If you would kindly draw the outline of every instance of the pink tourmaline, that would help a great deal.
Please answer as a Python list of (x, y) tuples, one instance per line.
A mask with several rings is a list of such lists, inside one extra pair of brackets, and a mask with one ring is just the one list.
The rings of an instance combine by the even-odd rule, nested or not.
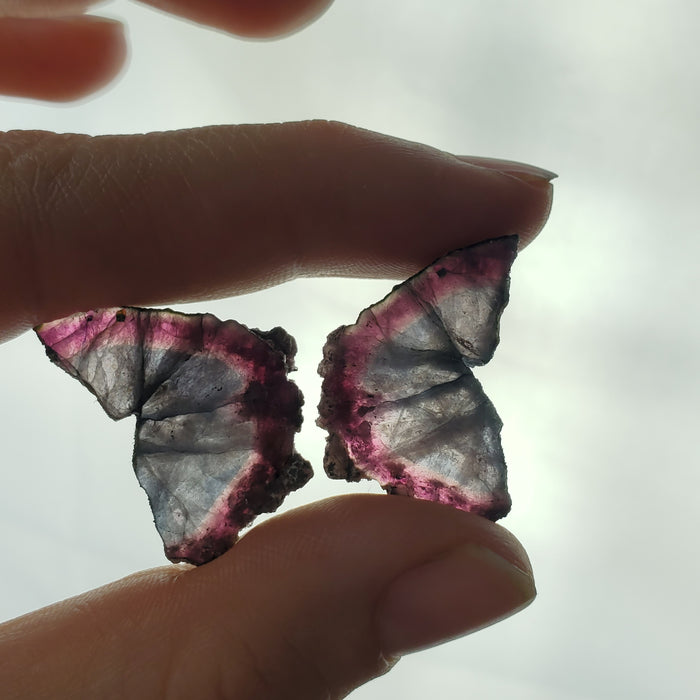
[(138, 480), (148, 495), (157, 529), (162, 538), (168, 559), (202, 564), (226, 552), (235, 542), (241, 529), (258, 514), (275, 510), (287, 494), (303, 485), (313, 475), (310, 465), (294, 451), (294, 435), (301, 427), (302, 396), (295, 384), (286, 379), (296, 351), (295, 341), (279, 327), (267, 333), (249, 329), (234, 321), (222, 321), (209, 314), (186, 315), (171, 311), (127, 307), (88, 311), (39, 326), (36, 330), (51, 359), (89, 389), (112, 418), (119, 419), (135, 413), (137, 420), (133, 464)]
[(444, 503), (497, 520), (507, 514), (511, 504), (506, 484), (506, 467), (500, 441), (501, 420), (469, 368), (490, 361), (498, 342), (498, 322), (508, 299), (509, 271), (517, 252), (517, 237), (510, 235), (451, 252), (394, 289), (383, 300), (361, 312), (355, 325), (341, 327), (329, 335), (319, 369), (323, 382), (318, 424), (329, 432), (323, 466), (331, 477), (350, 480), (375, 479), (390, 493), (403, 494)]

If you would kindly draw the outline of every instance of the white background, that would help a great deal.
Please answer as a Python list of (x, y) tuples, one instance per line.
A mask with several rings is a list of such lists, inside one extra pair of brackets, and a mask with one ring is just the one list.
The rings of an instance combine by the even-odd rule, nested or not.
[[(297, 35), (275, 43), (240, 41), (125, 2), (109, 3), (100, 12), (129, 21), (132, 59), (119, 80), (93, 99), (65, 107), (0, 98), (0, 129), (35, 128), (96, 134), (138, 132), (214, 124), (330, 117), (452, 151), (529, 161), (558, 172), (552, 216), (540, 239), (516, 261), (500, 346), (492, 363), (477, 373), (505, 422), (503, 437), (514, 509), (504, 523), (529, 547), (540, 595), (526, 612), (477, 634), (406, 658), (390, 674), (353, 693), (353, 698), (509, 698), (540, 700), (696, 698), (700, 692), (697, 661), (700, 579), (698, 493), (698, 320), (700, 57), (697, 34), (700, 6), (688, 0), (595, 0), (561, 3), (532, 0), (339, 0), (319, 22)], [(4, 542), (0, 584), (0, 619), (9, 618), (164, 560), (145, 497), (130, 470), (132, 423), (113, 424), (83, 387), (48, 363), (37, 340), (29, 333), (0, 348), (0, 438), (4, 447), (0, 475), (0, 521)], [(323, 433), (312, 424), (320, 383), (315, 373), (325, 334), (383, 296), (393, 281), (305, 280), (249, 296), (189, 307), (264, 328), (283, 324), (300, 342), (298, 381), (307, 398), (306, 423), (297, 447), (316, 466), (317, 476), (285, 508), (335, 493), (373, 487), (332, 483), (322, 475)]]

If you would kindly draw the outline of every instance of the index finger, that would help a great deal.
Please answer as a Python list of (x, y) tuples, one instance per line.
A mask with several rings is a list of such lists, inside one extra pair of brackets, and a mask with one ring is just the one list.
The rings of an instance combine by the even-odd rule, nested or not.
[(0, 334), (5, 336), (86, 307), (164, 303), (248, 292), (301, 276), (336, 275), (404, 278), (446, 251), (482, 240), (515, 233), (528, 242), (546, 221), (551, 201), (550, 175), (510, 163), (478, 160), (476, 165), (428, 147), (336, 123), (304, 122), (288, 124), (211, 127), (143, 135), (94, 137), (33, 132), (11, 132), (0, 139), (0, 299)]

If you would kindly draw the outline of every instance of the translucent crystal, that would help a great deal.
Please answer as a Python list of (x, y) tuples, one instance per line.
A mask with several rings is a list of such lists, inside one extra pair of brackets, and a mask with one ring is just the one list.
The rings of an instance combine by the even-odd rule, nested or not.
[(319, 370), (323, 380), (318, 424), (329, 432), (323, 466), (331, 477), (352, 480), (368, 478), (378, 481), (387, 491), (442, 502), (495, 519), (506, 515), (511, 505), (506, 483), (506, 466), (500, 442), (501, 420), (470, 368), (490, 361), (499, 340), (498, 323), (508, 299), (509, 271), (517, 251), (517, 236), (496, 239), (451, 252), (394, 289), (383, 300), (361, 312), (355, 324), (339, 328), (328, 336)]
[(36, 328), (50, 358), (90, 390), (111, 418), (119, 419), (135, 413), (137, 419), (133, 463), (138, 480), (147, 493), (155, 522), (169, 560), (202, 564), (220, 555), (234, 544), (240, 530), (259, 513), (275, 510), (289, 492), (302, 486), (312, 476), (311, 466), (294, 451), (294, 435), (301, 426), (302, 393), (287, 378), (296, 350), (294, 339), (278, 328), (266, 333), (249, 329), (234, 321), (221, 321), (210, 314), (186, 315), (171, 311), (128, 307), (87, 311)]

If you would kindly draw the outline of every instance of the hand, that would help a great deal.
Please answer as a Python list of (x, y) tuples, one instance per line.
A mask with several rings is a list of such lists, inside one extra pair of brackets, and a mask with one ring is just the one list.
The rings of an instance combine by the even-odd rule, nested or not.
[[(123, 26), (119, 22), (81, 13), (103, 0), (0, 0), (0, 93), (56, 101), (74, 100), (96, 90), (112, 80), (121, 69), (126, 59), (126, 43)], [(241, 36), (264, 38), (290, 33), (311, 22), (331, 4), (331, 0), (140, 0), (145, 4)]]
[[(422, 146), (337, 124), (322, 122), (265, 126), (219, 127), (141, 136), (94, 138), (23, 132), (10, 133), (0, 138), (0, 299), (0, 335), (7, 338), (35, 324), (85, 307), (169, 302), (249, 291), (303, 275), (407, 276), (449, 249), (516, 231), (527, 243), (544, 224), (552, 196), (546, 177), (520, 164), (459, 158)], [(0, 629), (0, 682), (5, 697), (130, 697), (337, 698), (389, 668), (400, 654), (481, 628), (527, 605), (535, 594), (527, 554), (506, 530), (479, 517), (431, 503), (396, 497), (358, 495), (331, 499), (287, 512), (251, 529), (229, 553), (202, 567), (168, 566), (142, 573), (5, 624)]]

